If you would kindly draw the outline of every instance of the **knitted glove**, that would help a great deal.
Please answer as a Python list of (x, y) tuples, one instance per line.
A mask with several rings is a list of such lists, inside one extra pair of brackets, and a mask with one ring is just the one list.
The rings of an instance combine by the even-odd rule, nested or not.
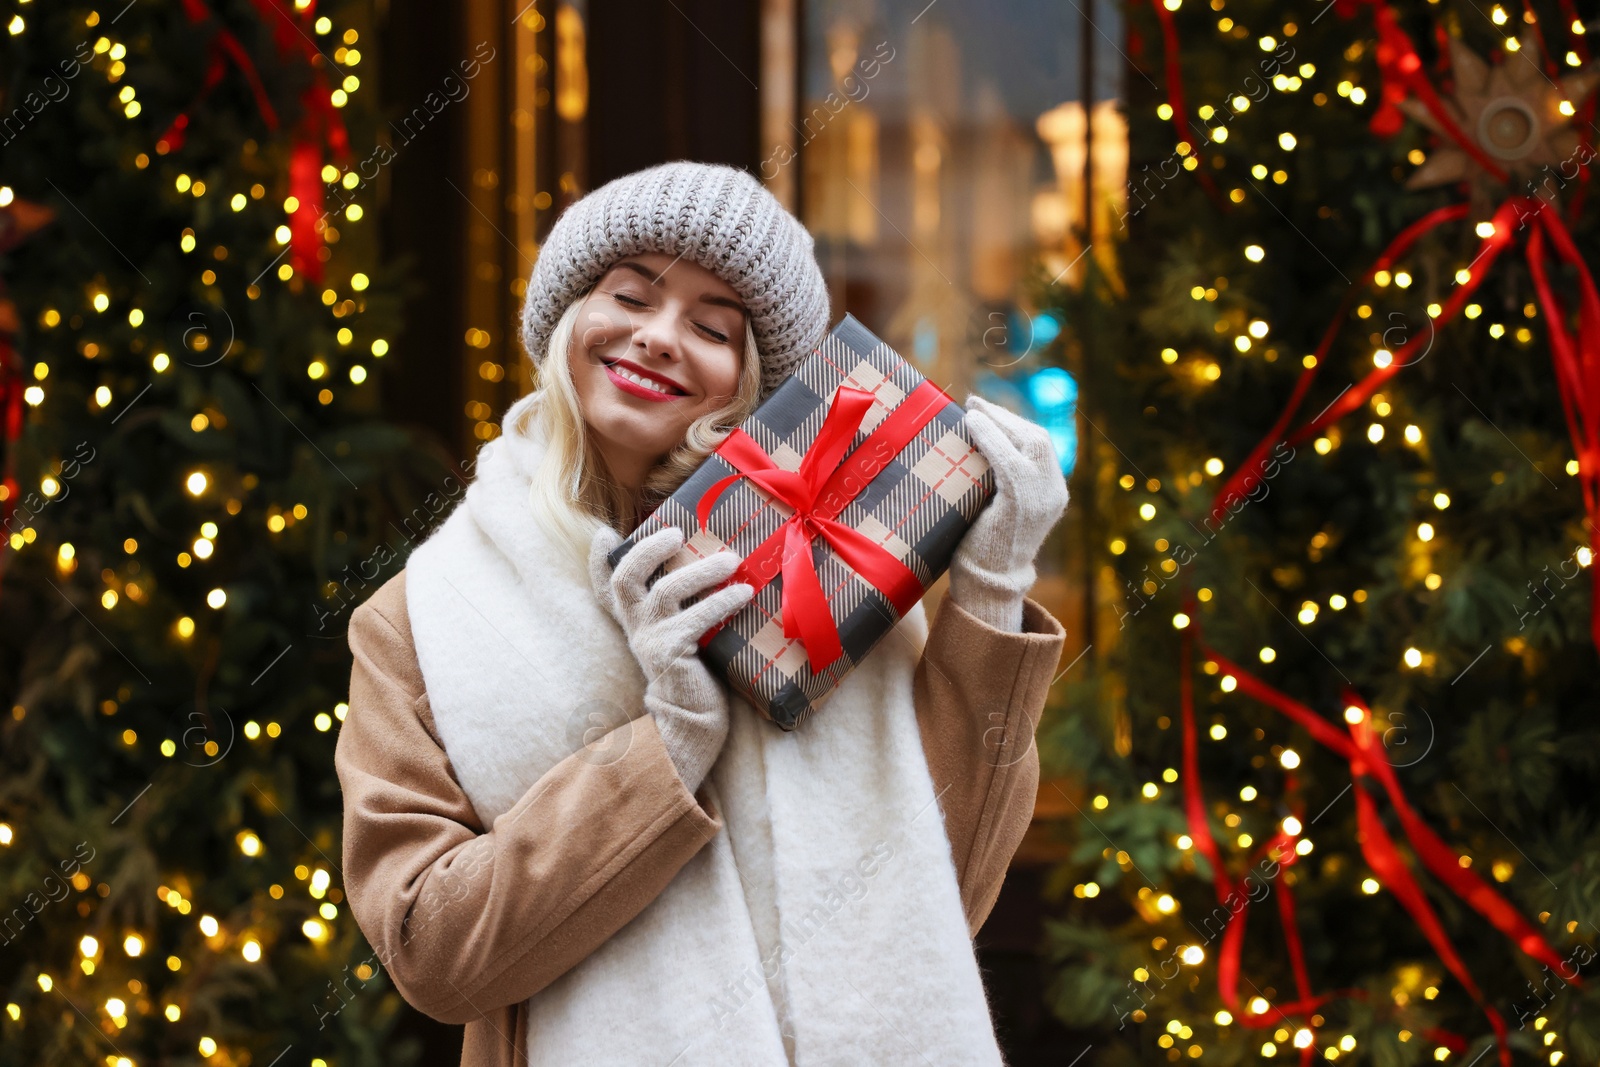
[(685, 539), (682, 530), (670, 526), (638, 541), (612, 571), (606, 557), (623, 539), (610, 526), (603, 526), (594, 534), (589, 553), (590, 580), (597, 597), (624, 629), (631, 650), (648, 680), (644, 701), (657, 726), (671, 760), (689, 791), (694, 794), (721, 750), (729, 730), (729, 702), (725, 689), (695, 653), (699, 636), (746, 605), (753, 598), (753, 587), (743, 582), (728, 586), (685, 608), (681, 603), (729, 578), (742, 558), (727, 550), (669, 571), (647, 589), (645, 580), (680, 549)]
[(964, 610), (1001, 631), (1022, 632), (1023, 598), (1036, 580), (1035, 560), (1043, 541), (1067, 508), (1069, 494), (1050, 437), (1042, 427), (976, 395), (969, 395), (965, 404), (967, 429), (976, 447), (993, 468), (996, 492), (957, 547), (950, 568), (949, 594)]

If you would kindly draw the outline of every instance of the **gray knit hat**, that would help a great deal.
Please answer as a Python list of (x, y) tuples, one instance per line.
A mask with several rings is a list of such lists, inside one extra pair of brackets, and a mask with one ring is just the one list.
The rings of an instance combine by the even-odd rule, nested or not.
[(748, 172), (726, 165), (676, 160), (614, 179), (564, 209), (545, 240), (533, 269), (521, 315), (521, 341), (536, 366), (546, 357), (551, 331), (568, 304), (595, 284), (619, 258), (647, 252), (681, 255), (722, 277), (747, 305), (762, 364), (760, 399), (765, 399), (821, 341), (828, 327), (830, 311), (827, 289), (813, 251), (812, 234)]

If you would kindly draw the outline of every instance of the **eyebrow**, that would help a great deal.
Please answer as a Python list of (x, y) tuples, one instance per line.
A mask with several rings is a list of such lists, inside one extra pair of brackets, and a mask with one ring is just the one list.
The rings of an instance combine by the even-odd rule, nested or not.
[[(734, 299), (711, 294), (704, 294), (699, 298), (700, 302), (728, 307), (739, 312), (743, 315), (748, 313), (747, 308), (740, 302)], [(619, 262), (616, 266), (634, 271), (649, 281), (652, 285), (660, 287), (661, 283), (656, 275), (642, 264), (632, 261)]]

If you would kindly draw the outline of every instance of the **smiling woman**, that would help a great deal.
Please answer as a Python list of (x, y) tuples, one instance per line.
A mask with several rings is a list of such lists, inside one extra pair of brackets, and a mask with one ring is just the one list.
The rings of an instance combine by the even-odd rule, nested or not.
[(677, 487), (756, 406), (761, 384), (761, 362), (749, 313), (735, 291), (711, 270), (682, 258), (648, 251), (617, 261), (590, 290), (568, 304), (550, 335), (549, 352), (566, 355), (541, 363), (541, 402), (530, 408), (516, 432), (527, 432), (537, 420), (551, 444), (533, 484), (534, 513), (548, 531), (580, 556), (588, 551), (597, 514), (614, 526), (629, 530)]
[(681, 442), (684, 428), (699, 418), (753, 398), (759, 386), (759, 361), (744, 304), (726, 282), (700, 265), (660, 253), (644, 253), (617, 262), (583, 300), (568, 354), (569, 369), (582, 410), (611, 476), (629, 490), (642, 487), (647, 474)]
[(547, 237), (528, 286), (521, 340), (537, 371), (535, 399), (505, 424), (508, 431), (537, 432), (547, 444), (531, 492), (534, 515), (548, 536), (582, 560), (599, 524), (627, 533), (679, 486), (823, 338), (831, 312), (810, 234), (749, 173), (723, 165), (680, 162), (659, 165), (610, 182), (566, 210)]
[(967, 424), (995, 472), (996, 496), (952, 560), (949, 602), (931, 627), (921, 603), (898, 621), (898, 634), (840, 680), (828, 712), (794, 735), (774, 729), (697, 655), (697, 638), (752, 602), (754, 586), (733, 578), (741, 557), (684, 522), (637, 541), (614, 568), (609, 557), (629, 530), (824, 342), (830, 304), (808, 231), (747, 173), (719, 165), (677, 161), (618, 179), (567, 208), (541, 247), (524, 305), (523, 341), (538, 372), (537, 387), (509, 408), (461, 503), (386, 586), (351, 616), (354, 668), (337, 761), (346, 804), (345, 881), (351, 909), (401, 994), (436, 1020), (466, 1023), (463, 1067), (517, 1067), (529, 1063), (734, 1063), (786, 1067), (803, 1045), (807, 1061), (907, 1063), (903, 1019), (945, 1063), (1002, 1064), (971, 937), (992, 906), (1032, 810), (1039, 774), (1032, 738), (1065, 634), (1027, 593), (1039, 545), (1066, 505), (1067, 491), (1045, 430), (971, 398)]

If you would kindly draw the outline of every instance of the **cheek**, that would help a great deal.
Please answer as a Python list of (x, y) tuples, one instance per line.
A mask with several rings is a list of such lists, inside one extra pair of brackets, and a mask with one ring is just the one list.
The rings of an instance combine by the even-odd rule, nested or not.
[(709, 402), (708, 411), (724, 405), (737, 393), (740, 376), (740, 356), (729, 348), (724, 348), (708, 359), (704, 366), (703, 377), (707, 394), (714, 399)]
[(596, 377), (601, 369), (596, 362), (589, 358), (587, 349), (581, 344), (575, 331), (568, 350), (568, 362), (570, 377), (581, 406), (586, 412), (588, 404), (596, 389)]

